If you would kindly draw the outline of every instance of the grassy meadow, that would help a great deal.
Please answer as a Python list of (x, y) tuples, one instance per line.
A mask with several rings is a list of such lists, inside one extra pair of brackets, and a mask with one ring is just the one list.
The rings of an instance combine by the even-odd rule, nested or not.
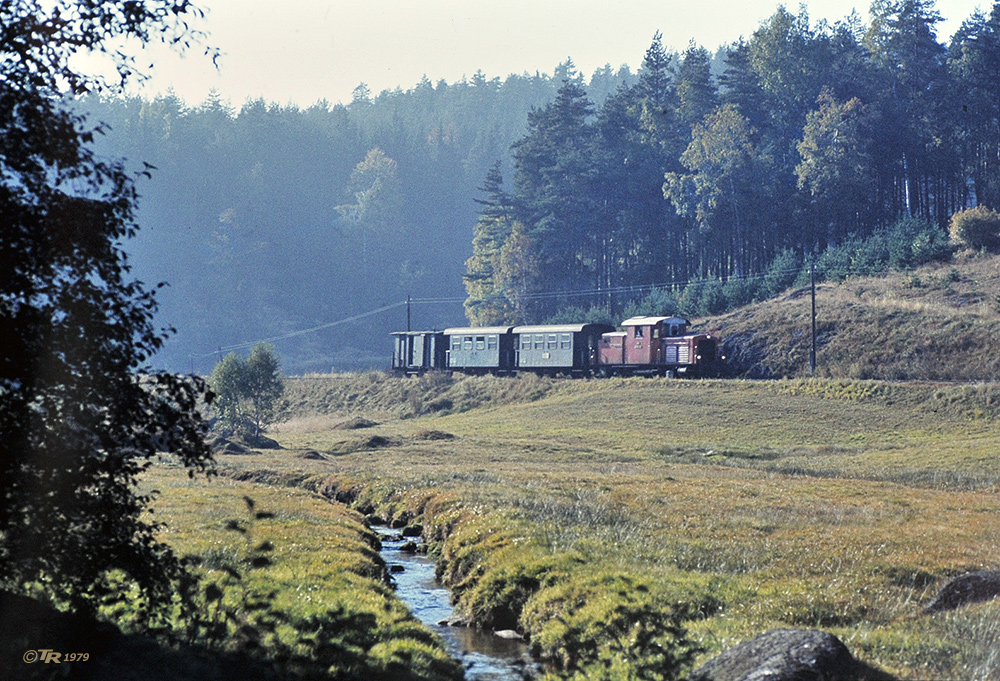
[[(360, 375), (309, 376), (287, 381), (291, 418), (272, 433), (284, 449), (220, 457), (220, 480), (167, 486), (158, 505), (173, 529), (165, 537), (204, 557), (220, 550), (198, 527), (220, 525), (219, 508), (237, 509), (244, 492), (290, 518), (307, 499), (316, 510), (319, 496), (346, 502), (373, 521), (420, 525), (443, 580), (452, 587), (458, 609), (483, 627), (524, 631), (554, 677), (585, 677), (600, 668), (611, 678), (635, 678), (647, 668), (684, 670), (749, 637), (779, 626), (819, 627), (840, 636), (857, 658), (900, 679), (1000, 679), (1000, 603), (983, 603), (928, 616), (921, 609), (949, 577), (971, 570), (996, 569), (1000, 560), (1000, 459), (1000, 388), (989, 385), (904, 384), (828, 379), (770, 381), (592, 380), (428, 376), (404, 380), (373, 372)], [(291, 609), (308, 586), (369, 577), (350, 552), (370, 553), (358, 531), (359, 515), (344, 530), (338, 505), (328, 505), (301, 535), (280, 533), (275, 543), (305, 552), (268, 577)], [(196, 500), (234, 485), (229, 503)], [(384, 588), (369, 580), (365, 587), (380, 595)]]

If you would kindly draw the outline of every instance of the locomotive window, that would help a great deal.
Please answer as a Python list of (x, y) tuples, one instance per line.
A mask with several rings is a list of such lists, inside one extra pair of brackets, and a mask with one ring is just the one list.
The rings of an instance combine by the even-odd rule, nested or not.
[(473, 350), (473, 336), (465, 336), (463, 342), (463, 346), (465, 350)]
[(670, 334), (671, 336), (675, 336), (679, 335), (678, 332), (678, 327), (675, 323), (670, 326)]
[(570, 334), (560, 334), (560, 349), (570, 349), (572, 345), (572, 338)]
[(544, 345), (545, 339), (544, 335), (538, 334), (534, 336), (534, 349), (539, 350), (544, 349)]
[(660, 328), (661, 327), (657, 326), (653, 327), (652, 334), (652, 338), (659, 338), (660, 336)]
[(634, 336), (635, 338), (639, 338), (643, 337), (643, 331), (642, 327), (638, 326), (634, 327)]
[(498, 346), (498, 335), (488, 335), (487, 338), (487, 349), (492, 350), (496, 350)]
[(477, 336), (475, 340), (475, 350), (485, 350), (485, 336)]
[(547, 345), (548, 349), (556, 349), (558, 346), (557, 335), (555, 334), (548, 335)]

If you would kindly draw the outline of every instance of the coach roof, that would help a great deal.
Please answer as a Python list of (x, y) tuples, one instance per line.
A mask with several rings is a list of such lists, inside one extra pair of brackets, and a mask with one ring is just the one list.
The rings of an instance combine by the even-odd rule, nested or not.
[(506, 334), (513, 328), (508, 326), (501, 327), (459, 327), (447, 328), (442, 332), (446, 335), (477, 335)]

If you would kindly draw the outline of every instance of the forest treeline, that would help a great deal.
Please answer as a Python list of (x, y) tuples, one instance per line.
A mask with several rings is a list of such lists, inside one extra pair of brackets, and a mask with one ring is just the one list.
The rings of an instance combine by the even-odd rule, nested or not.
[[(765, 295), (791, 282), (809, 258), (849, 270), (851, 258), (871, 256), (873, 242), (898, 266), (944, 253), (947, 221), (953, 212), (968, 205), (1000, 206), (1000, 4), (968, 18), (948, 43), (936, 37), (939, 15), (930, 0), (874, 0), (867, 23), (855, 14), (831, 25), (779, 7), (750, 37), (712, 53), (693, 42), (682, 53), (669, 53), (655, 35), (639, 69), (604, 67), (585, 79), (567, 59), (551, 76), (539, 73), (490, 78), (480, 73), (456, 83), (422, 81), (412, 88), (373, 94), (360, 84), (349, 104), (318, 103), (306, 109), (252, 100), (237, 109), (215, 96), (192, 108), (174, 96), (90, 101), (89, 108), (111, 128), (104, 143), (110, 152), (154, 165), (153, 179), (140, 185), (142, 232), (131, 248), (136, 274), (147, 282), (168, 281), (161, 299), (161, 319), (179, 329), (159, 359), (175, 369), (203, 371), (232, 347), (272, 338), (290, 372), (386, 364), (386, 331), (405, 328), (404, 299), (413, 296), (413, 325), (422, 329), (460, 324), (463, 310), (471, 323), (534, 322), (580, 313), (616, 315), (651, 303), (695, 315)], [(391, 306), (389, 310), (347, 323), (337, 322)]]

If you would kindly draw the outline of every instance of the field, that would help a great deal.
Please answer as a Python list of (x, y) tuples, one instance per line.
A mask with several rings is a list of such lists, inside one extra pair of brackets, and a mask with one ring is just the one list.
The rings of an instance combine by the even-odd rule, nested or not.
[[(1000, 603), (982, 603), (927, 616), (921, 609), (948, 578), (969, 570), (996, 569), (1000, 550), (1000, 460), (1000, 388), (988, 385), (902, 384), (825, 379), (771, 381), (571, 380), (426, 377), (402, 380), (371, 372), (363, 375), (313, 376), (288, 381), (292, 417), (273, 434), (284, 449), (219, 458), (225, 484), (256, 482), (262, 491), (294, 486), (351, 504), (372, 519), (421, 525), (461, 611), (482, 626), (523, 630), (555, 675), (582, 677), (594, 669), (687, 668), (743, 640), (778, 626), (819, 627), (839, 636), (859, 660), (902, 679), (1000, 679)], [(670, 641), (671, 661), (654, 655), (653, 641)], [(645, 627), (649, 642), (635, 636), (636, 622)]]

